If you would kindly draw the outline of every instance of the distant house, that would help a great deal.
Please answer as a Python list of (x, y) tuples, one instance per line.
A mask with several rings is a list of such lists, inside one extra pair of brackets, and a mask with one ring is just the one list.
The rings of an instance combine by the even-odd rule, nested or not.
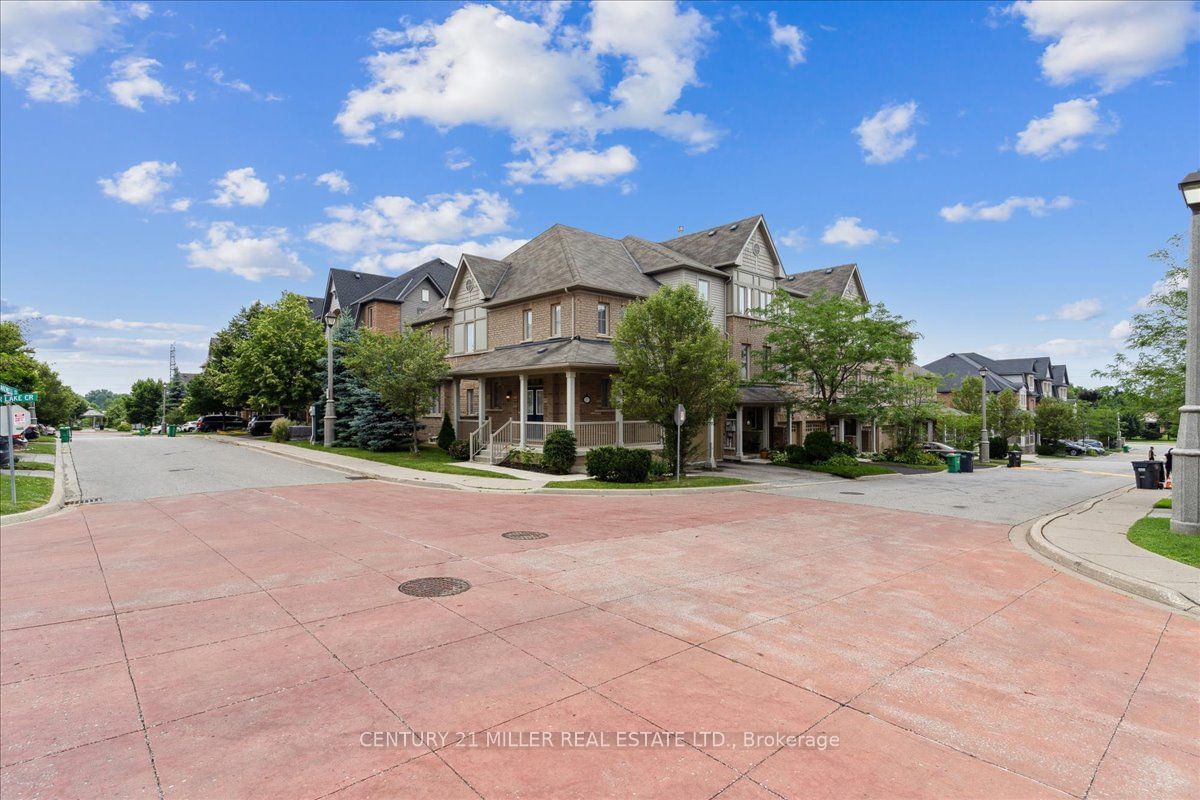
[[(378, 330), (398, 331), (406, 327), (432, 307), (440, 307), (454, 278), (455, 268), (441, 259), (434, 259), (398, 276), (390, 276), (339, 269), (330, 269), (324, 297), (320, 298), (319, 319), (332, 312), (336, 317), (345, 314), (353, 318), (357, 327), (366, 327)], [(314, 298), (309, 298), (312, 309)]]
[(320, 321), (323, 320), (325, 297), (305, 296), (307, 302), (310, 315), (316, 320)]

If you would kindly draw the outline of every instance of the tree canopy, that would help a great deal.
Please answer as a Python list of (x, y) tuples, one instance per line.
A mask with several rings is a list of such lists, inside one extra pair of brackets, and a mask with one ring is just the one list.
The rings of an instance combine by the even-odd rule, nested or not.
[(132, 384), (130, 392), (125, 401), (125, 414), (128, 421), (133, 424), (153, 425), (161, 421), (164, 385), (163, 381), (149, 378), (145, 378), (136, 381)]
[(1036, 429), (1044, 440), (1059, 441), (1073, 438), (1077, 433), (1080, 427), (1078, 418), (1074, 407), (1070, 404), (1054, 398), (1045, 398), (1039, 402), (1036, 413)]
[[(615, 402), (626, 417), (647, 419), (662, 424), (667, 431), (674, 431), (673, 416), (678, 405), (683, 405), (688, 415), (682, 431), (682, 461), (686, 465), (694, 448), (695, 433), (712, 418), (721, 418), (735, 406), (737, 395), (738, 367), (730, 355), (728, 342), (712, 324), (709, 309), (691, 286), (664, 286), (649, 297), (626, 307), (623, 318), (615, 330), (613, 345), (620, 372), (614, 383)], [(666, 447), (663, 454), (674, 467), (674, 447)]]
[(322, 325), (311, 317), (306, 298), (290, 292), (284, 294), (275, 304), (261, 309), (249, 318), (247, 338), (235, 340), (231, 365), (227, 369), (223, 361), (221, 368), (223, 393), (227, 399), (244, 397), (247, 405), (256, 410), (268, 410), (299, 415), (321, 392), (321, 378), (318, 367), (325, 345)]
[(86, 410), (86, 401), (63, 383), (55, 370), (46, 363), (36, 359), (33, 347), (27, 341), (24, 333), (17, 322), (5, 321), (0, 324), (0, 381), (26, 392), (37, 392), (39, 397), (35, 407), (39, 423), (54, 425), (68, 423)]
[(898, 367), (912, 363), (914, 334), (911, 329), (912, 322), (889, 312), (883, 304), (870, 305), (854, 299), (820, 293), (807, 298), (797, 298), (781, 290), (775, 293), (761, 324), (769, 328), (764, 342), (770, 349), (764, 360), (763, 379), (779, 384), (794, 406), (830, 420), (840, 416), (872, 417), (881, 414), (886, 404), (890, 380)]
[(893, 429), (894, 448), (903, 454), (915, 450), (925, 439), (925, 431), (928, 421), (939, 419), (946, 408), (937, 400), (937, 388), (941, 379), (939, 375), (896, 372), (889, 379), (889, 390), (882, 416), (883, 421)]

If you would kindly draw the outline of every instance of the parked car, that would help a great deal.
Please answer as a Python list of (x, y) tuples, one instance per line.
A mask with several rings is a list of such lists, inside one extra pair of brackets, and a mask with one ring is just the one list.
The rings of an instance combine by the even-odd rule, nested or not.
[(264, 436), (270, 433), (271, 425), (274, 420), (285, 416), (281, 414), (269, 414), (257, 414), (252, 417), (247, 427), (248, 434), (252, 436)]
[(921, 445), (921, 449), (925, 452), (931, 453), (943, 459), (944, 460), (948, 455), (960, 452), (959, 450), (947, 444), (939, 442), (927, 442)]
[(195, 432), (201, 419), (197, 419), (184, 422), (180, 428), (181, 432)]
[(1105, 450), (1105, 446), (1101, 441), (1093, 439), (1084, 439), (1079, 441), (1083, 444), (1103, 452)]
[(223, 430), (242, 429), (246, 427), (246, 421), (240, 417), (235, 415), (205, 415), (200, 418), (197, 423), (197, 431), (202, 432), (211, 432)]
[(1060, 442), (1064, 447), (1068, 455), (1080, 456), (1085, 455), (1090, 453), (1098, 455), (1102, 455), (1104, 451), (1100, 448), (1095, 447), (1080, 441), (1070, 440), (1064, 440)]
[(27, 441), (32, 441), (38, 439), (41, 435), (37, 426), (31, 425), (24, 430), (24, 435)]
[(161, 434), (163, 430), (163, 426), (161, 424), (157, 424), (152, 426), (150, 432), (151, 434), (156, 435)]

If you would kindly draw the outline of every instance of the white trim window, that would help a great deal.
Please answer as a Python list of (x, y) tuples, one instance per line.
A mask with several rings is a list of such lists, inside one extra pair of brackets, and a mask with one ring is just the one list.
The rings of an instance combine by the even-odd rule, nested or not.
[(429, 411), (429, 416), (441, 416), (443, 412), (442, 409), (442, 393), (440, 388), (434, 395)]
[(466, 413), (469, 417), (478, 414), (477, 395), (476, 388), (467, 388), (465, 392), (465, 399)]
[(748, 344), (742, 344), (740, 354), (740, 371), (742, 380), (750, 380), (751, 364), (751, 346)]
[(610, 307), (608, 303), (598, 303), (597, 308), (597, 333), (601, 336), (610, 336), (610, 326), (609, 313)]
[(698, 279), (697, 284), (697, 292), (700, 298), (707, 305), (709, 301), (710, 291), (710, 285), (708, 280), (702, 279)]
[(523, 340), (528, 341), (533, 338), (533, 309), (525, 309), (522, 313), (522, 336)]
[(487, 351), (487, 310), (479, 307), (465, 309), (454, 311), (454, 330), (453, 353), (458, 354)]
[(551, 306), (551, 337), (558, 337), (562, 335), (562, 308), (561, 304), (555, 304)]
[(421, 288), (421, 302), (426, 303), (430, 302), (430, 290), (427, 288)]

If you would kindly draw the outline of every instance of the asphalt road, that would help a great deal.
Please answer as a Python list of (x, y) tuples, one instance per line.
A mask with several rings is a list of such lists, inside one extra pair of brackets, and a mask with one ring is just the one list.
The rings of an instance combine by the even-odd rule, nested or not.
[(124, 434), (79, 432), (72, 443), (72, 455), (83, 499), (97, 498), (109, 502), (260, 487), (342, 482), (346, 477), (342, 473), (211, 440), (207, 437), (188, 435), (172, 438), (160, 436), (137, 437)]

